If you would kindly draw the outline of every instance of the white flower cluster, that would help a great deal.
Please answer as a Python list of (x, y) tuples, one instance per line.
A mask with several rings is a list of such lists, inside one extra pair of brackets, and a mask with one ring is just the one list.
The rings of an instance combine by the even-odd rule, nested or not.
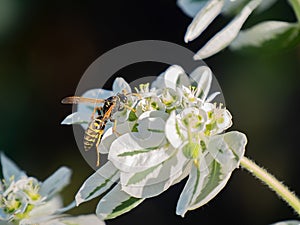
[(3, 174), (3, 179), (0, 185), (0, 225), (16, 224), (23, 225), (67, 225), (65, 224), (83, 225), (87, 223), (92, 224), (105, 224), (96, 217), (92, 215), (77, 217), (63, 217), (57, 213), (62, 207), (62, 201), (58, 193), (63, 188), (68, 184), (70, 180), (71, 172), (67, 167), (62, 167), (51, 176), (43, 182), (39, 182), (35, 177), (29, 177), (22, 171), (11, 161), (3, 154), (1, 154), (1, 162)]
[[(224, 186), (228, 180), (233, 170), (239, 166), (239, 160), (243, 156), (246, 143), (245, 135), (236, 131), (223, 133), (228, 128), (232, 125), (232, 117), (228, 110), (220, 104), (210, 102), (220, 93), (213, 93), (209, 95), (212, 79), (211, 70), (205, 66), (198, 67), (188, 77), (180, 66), (175, 65), (170, 67), (152, 83), (151, 88), (145, 83), (136, 88), (138, 95), (131, 98), (130, 105), (134, 110), (126, 109), (113, 117), (117, 122), (115, 133), (112, 127), (108, 128), (104, 134), (98, 150), (102, 153), (107, 153), (109, 161), (87, 180), (80, 189), (76, 197), (77, 205), (102, 194), (112, 186), (115, 182), (120, 181), (111, 191), (100, 200), (96, 212), (103, 219), (113, 218), (127, 211), (136, 206), (146, 198), (156, 196), (163, 192), (189, 175), (187, 183), (179, 199), (177, 207), (177, 214), (184, 216), (187, 211), (201, 206), (213, 198)], [(78, 123), (87, 111), (81, 112), (79, 107), (79, 111), (67, 117), (63, 123)], [(117, 86), (126, 87), (127, 93), (132, 92), (129, 86), (123, 79), (119, 78), (114, 83), (114, 90), (121, 90)], [(102, 97), (98, 94), (105, 91), (101, 89), (87, 92), (83, 97), (91, 97), (91, 92), (95, 96)]]

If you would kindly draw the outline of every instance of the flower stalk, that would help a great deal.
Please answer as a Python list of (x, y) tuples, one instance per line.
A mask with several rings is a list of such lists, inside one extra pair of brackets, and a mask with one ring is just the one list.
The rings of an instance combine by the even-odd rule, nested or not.
[(278, 195), (280, 197), (285, 201), (294, 209), (296, 213), (300, 216), (300, 202), (299, 198), (284, 185), (273, 176), (264, 169), (260, 167), (252, 161), (246, 157), (245, 156), (241, 158), (240, 165), (251, 173), (251, 174), (259, 179)]

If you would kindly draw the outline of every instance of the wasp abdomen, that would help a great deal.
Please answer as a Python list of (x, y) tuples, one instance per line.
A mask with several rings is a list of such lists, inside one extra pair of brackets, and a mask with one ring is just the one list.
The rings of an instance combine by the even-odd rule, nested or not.
[(95, 119), (89, 123), (88, 127), (85, 132), (84, 139), (84, 147), (85, 151), (87, 151), (91, 149), (95, 143), (95, 142), (99, 142), (101, 138), (104, 131), (105, 126), (105, 122), (103, 120), (99, 119)]

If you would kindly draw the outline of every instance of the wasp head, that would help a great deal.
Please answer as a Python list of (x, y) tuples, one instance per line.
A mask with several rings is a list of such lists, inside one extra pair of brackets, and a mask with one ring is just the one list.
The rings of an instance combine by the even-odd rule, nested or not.
[(120, 101), (120, 102), (124, 103), (128, 102), (126, 101), (128, 100), (126, 95), (122, 93), (118, 93), (117, 96), (119, 97)]

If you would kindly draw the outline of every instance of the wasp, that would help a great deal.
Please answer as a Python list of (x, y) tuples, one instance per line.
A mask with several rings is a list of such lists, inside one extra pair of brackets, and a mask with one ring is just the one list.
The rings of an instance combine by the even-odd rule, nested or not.
[[(100, 144), (105, 127), (108, 121), (114, 122), (113, 131), (114, 133), (116, 129), (116, 121), (112, 118), (113, 114), (126, 108), (130, 109), (131, 111), (135, 112), (135, 110), (127, 105), (126, 104), (128, 100), (127, 97), (128, 94), (124, 93), (119, 93), (114, 96), (112, 96), (106, 99), (100, 99), (88, 98), (76, 96), (65, 97), (62, 101), (63, 104), (70, 104), (89, 103), (98, 104), (103, 103), (103, 105), (98, 107), (94, 107), (94, 109), (91, 117), (91, 121), (88, 125), (87, 129), (85, 130), (84, 137), (84, 143), (83, 141), (85, 151), (90, 150), (95, 144), (97, 156), (97, 164), (96, 162), (97, 168), (100, 164), (100, 153), (98, 149), (99, 144)], [(95, 116), (96, 112), (99, 115)], [(133, 95), (137, 93), (131, 93)]]

